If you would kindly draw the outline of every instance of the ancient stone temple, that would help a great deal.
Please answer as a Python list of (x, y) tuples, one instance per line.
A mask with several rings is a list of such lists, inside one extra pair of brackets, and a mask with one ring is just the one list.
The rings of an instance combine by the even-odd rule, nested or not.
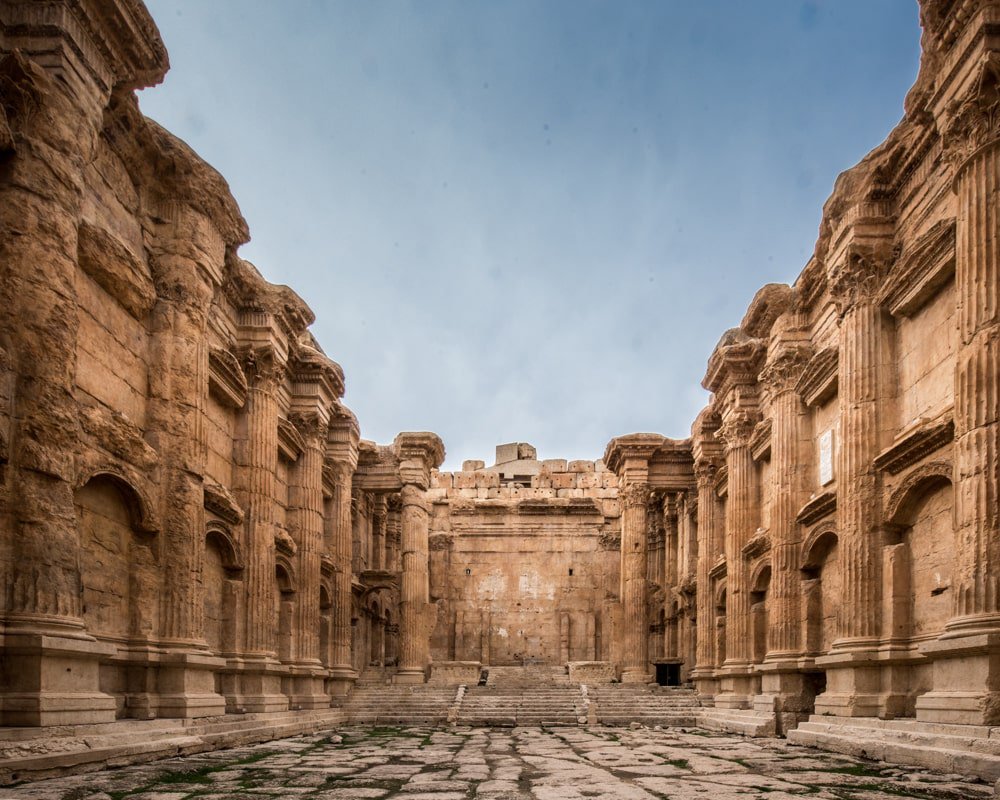
[[(0, 696), (0, 777), (52, 767), (41, 741), (66, 754), (63, 765), (160, 753), (154, 737), (186, 733), (189, 750), (337, 725), (350, 717), (366, 690), (375, 704), (417, 703), (434, 721), (461, 721), (486, 674), (543, 667), (559, 677), (544, 702), (571, 704), (562, 724), (636, 720), (657, 696), (649, 685), (692, 686), (662, 713), (675, 721), (927, 763), (936, 768), (1000, 777), (1000, 564), (1000, 1), (921, 0), (923, 59), (902, 120), (884, 143), (838, 179), (824, 210), (816, 250), (792, 285), (767, 284), (710, 354), (703, 382), (711, 398), (683, 439), (643, 432), (613, 438), (598, 461), (541, 460), (528, 443), (500, 445), (493, 466), (477, 460), (443, 473), (444, 446), (432, 432), (403, 432), (387, 445), (362, 440), (358, 421), (343, 402), (345, 375), (308, 330), (314, 314), (291, 288), (269, 284), (238, 252), (249, 232), (224, 180), (183, 143), (139, 112), (134, 91), (164, 79), (168, 56), (141, 0), (0, 0)], [(138, 732), (130, 746), (87, 744), (118, 729)]]

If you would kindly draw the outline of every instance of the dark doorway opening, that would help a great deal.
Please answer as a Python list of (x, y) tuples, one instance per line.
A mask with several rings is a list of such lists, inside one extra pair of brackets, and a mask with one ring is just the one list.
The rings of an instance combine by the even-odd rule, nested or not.
[(677, 663), (660, 663), (655, 665), (656, 669), (656, 684), (663, 686), (680, 686), (680, 669), (681, 665)]

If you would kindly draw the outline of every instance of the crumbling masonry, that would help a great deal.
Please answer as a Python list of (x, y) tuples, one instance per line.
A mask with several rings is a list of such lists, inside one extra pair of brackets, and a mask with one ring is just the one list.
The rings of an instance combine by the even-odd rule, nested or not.
[(300, 713), (330, 724), (362, 671), (396, 683), (475, 683), (483, 665), (560, 664), (579, 682), (692, 683), (716, 725), (803, 737), (819, 717), (959, 724), (974, 732), (1000, 725), (1000, 13), (994, 0), (920, 0), (924, 57), (901, 122), (882, 145), (838, 179), (823, 214), (816, 250), (793, 285), (766, 285), (711, 354), (703, 384), (713, 395), (685, 440), (638, 433), (613, 439), (599, 462), (539, 461), (528, 444), (501, 446), (495, 466), (468, 461), (461, 472), (438, 473), (444, 446), (434, 433), (402, 433), (387, 447), (361, 440), (358, 422), (342, 402), (344, 375), (307, 330), (314, 314), (290, 288), (270, 284), (236, 252), (249, 233), (224, 180), (178, 139), (139, 113), (134, 91), (163, 80), (168, 59), (153, 22), (140, 0), (0, 0), (0, 618), (0, 725), (45, 727), (157, 719)]

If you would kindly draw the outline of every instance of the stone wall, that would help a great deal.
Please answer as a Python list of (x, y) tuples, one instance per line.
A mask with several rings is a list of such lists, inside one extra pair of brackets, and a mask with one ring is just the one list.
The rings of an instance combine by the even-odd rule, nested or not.
[[(432, 600), (437, 603), (437, 618), (431, 642), (434, 661), (474, 660), (490, 666), (523, 663), (565, 664), (569, 661), (589, 661), (609, 658), (618, 592), (619, 508), (617, 498), (617, 477), (599, 461), (534, 460), (534, 447), (507, 461), (487, 469), (479, 462), (468, 462), (469, 470), (434, 474), (428, 496), (432, 502), (430, 570)], [(503, 457), (503, 446), (498, 448), (498, 460)]]

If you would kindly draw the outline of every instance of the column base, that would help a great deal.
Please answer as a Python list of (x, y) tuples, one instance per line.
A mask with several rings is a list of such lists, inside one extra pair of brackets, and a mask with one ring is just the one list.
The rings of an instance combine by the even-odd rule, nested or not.
[(274, 658), (263, 659), (230, 659), (227, 663), (227, 671), (235, 673), (233, 681), (226, 681), (226, 709), (238, 713), (264, 713), (288, 710), (288, 697), (281, 690), (282, 679), (288, 669)]
[(870, 649), (837, 651), (815, 659), (816, 665), (826, 671), (826, 690), (815, 698), (815, 714), (849, 717), (878, 717), (883, 704), (881, 694), (881, 665), (877, 664), (875, 651)]
[(645, 669), (629, 667), (622, 670), (621, 683), (626, 684), (641, 684), (652, 683), (654, 680), (654, 674)]
[(226, 659), (212, 656), (206, 652), (190, 651), (168, 651), (160, 656), (157, 676), (158, 702), (158, 716), (169, 718), (194, 718), (223, 715), (226, 710), (226, 699), (215, 691), (215, 672), (226, 668)]
[(919, 721), (938, 723), (1000, 726), (1000, 691), (992, 691), (990, 687), (1000, 687), (1000, 631), (990, 633), (978, 632), (963, 636), (952, 636), (923, 644), (920, 648), (921, 653), (933, 661), (933, 690), (916, 698), (916, 716)]
[(317, 664), (293, 665), (286, 680), (288, 687), (287, 693), (290, 709), (294, 710), (326, 708), (330, 706), (331, 699), (325, 688), (327, 671)]
[(100, 662), (113, 656), (117, 649), (115, 645), (100, 642), (83, 633), (55, 633), (8, 630), (3, 634), (0, 670), (0, 723), (5, 726), (47, 726), (101, 723), (115, 721), (117, 706), (115, 698), (100, 691)]
[(348, 666), (336, 666), (328, 669), (328, 676), (325, 682), (325, 689), (328, 695), (332, 698), (342, 698), (346, 696), (354, 686), (358, 676), (356, 671), (352, 668)]
[(426, 673), (422, 668), (402, 667), (394, 674), (392, 680), (394, 684), (422, 684), (426, 682)]
[(750, 709), (756, 687), (756, 679), (751, 664), (734, 664), (723, 666), (716, 674), (719, 684), (719, 689), (714, 702), (715, 708), (740, 709)]
[(774, 712), (776, 716), (776, 729), (779, 734), (796, 727), (802, 722), (806, 721), (812, 712), (815, 698), (814, 689), (808, 675), (802, 672), (797, 661), (785, 660), (765, 661), (756, 667), (761, 679), (761, 691), (752, 698), (752, 709), (761, 712)]
[(719, 689), (719, 684), (713, 669), (696, 670), (691, 674), (691, 679), (695, 686), (699, 702), (705, 707), (714, 707), (715, 697), (718, 693)]

